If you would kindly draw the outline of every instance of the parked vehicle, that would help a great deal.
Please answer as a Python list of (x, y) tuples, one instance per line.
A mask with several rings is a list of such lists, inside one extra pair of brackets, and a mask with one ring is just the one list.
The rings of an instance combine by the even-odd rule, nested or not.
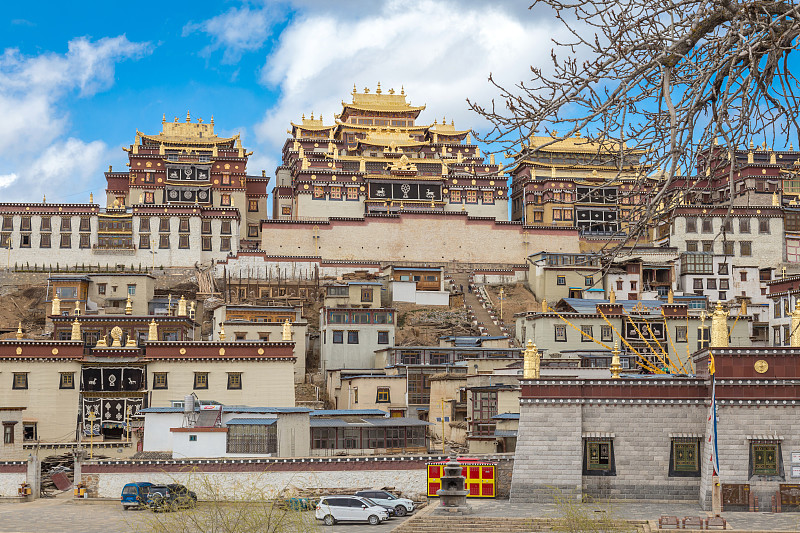
[(149, 488), (152, 486), (152, 483), (146, 482), (136, 482), (132, 483), (128, 483), (123, 487), (121, 495), (121, 503), (125, 511), (134, 508), (139, 509), (147, 507), (148, 495)]
[(331, 526), (340, 521), (365, 521), (372, 525), (377, 525), (388, 519), (389, 515), (385, 508), (366, 498), (354, 496), (327, 496), (322, 498), (316, 507), (315, 514), (315, 519), (322, 520), (325, 525)]
[(196, 494), (180, 484), (169, 484), (165, 485), (152, 485), (149, 489), (147, 503), (151, 510), (155, 512), (160, 511), (176, 511), (180, 509), (192, 508), (196, 506), (197, 500)]
[(390, 508), (394, 509), (395, 513), (398, 517), (402, 517), (409, 513), (413, 512), (414, 508), (414, 502), (406, 498), (399, 498), (389, 492), (382, 490), (367, 490), (354, 493), (357, 496), (368, 498), (378, 504)]

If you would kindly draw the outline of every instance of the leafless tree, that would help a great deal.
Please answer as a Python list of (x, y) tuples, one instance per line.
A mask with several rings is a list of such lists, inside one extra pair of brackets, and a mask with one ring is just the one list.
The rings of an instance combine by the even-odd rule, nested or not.
[(487, 107), (471, 100), (468, 104), (494, 126), (481, 140), (501, 151), (513, 153), (515, 162), (529, 158), (547, 145), (531, 146), (526, 140), (532, 135), (553, 135), (553, 143), (581, 132), (604, 148), (597, 150), (596, 160), (616, 161), (622, 173), (622, 162), (641, 156), (643, 164), (637, 168), (638, 190), (649, 191), (648, 199), (633, 208), (627, 236), (606, 250), (610, 252), (646, 238), (655, 221), (666, 214), (704, 180), (706, 173), (728, 175), (727, 186), (732, 186), (736, 165), (735, 150), (745, 148), (754, 137), (768, 143), (798, 141), (798, 81), (791, 71), (792, 52), (798, 47), (800, 8), (796, 3), (778, 1), (668, 0), (659, 2), (651, 0), (538, 0), (530, 7), (534, 12), (550, 8), (569, 33), (569, 40), (554, 43), (551, 66), (531, 66), (531, 79), (512, 86), (503, 86), (490, 77), (501, 98)]

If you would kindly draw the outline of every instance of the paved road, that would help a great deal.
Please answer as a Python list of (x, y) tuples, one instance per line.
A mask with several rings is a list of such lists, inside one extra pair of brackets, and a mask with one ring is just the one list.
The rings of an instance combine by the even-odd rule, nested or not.
[[(167, 530), (177, 533), (184, 531), (196, 531), (191, 526), (191, 511), (182, 511), (155, 515), (149, 511), (123, 511), (120, 504), (112, 503), (76, 503), (66, 494), (58, 498), (38, 500), (30, 503), (0, 503), (0, 533), (57, 533), (77, 531), (84, 533), (103, 533), (132, 532), (143, 533), (154, 530), (160, 524), (169, 526)], [(362, 530), (366, 533), (387, 533), (403, 522), (406, 518), (395, 518), (378, 526), (370, 526), (366, 524), (338, 524), (332, 527), (326, 527), (314, 519), (312, 512), (306, 512), (301, 519), (302, 524), (296, 531), (304, 531), (317, 530), (321, 533), (339, 533), (356, 532)], [(178, 528), (178, 523), (186, 529)]]

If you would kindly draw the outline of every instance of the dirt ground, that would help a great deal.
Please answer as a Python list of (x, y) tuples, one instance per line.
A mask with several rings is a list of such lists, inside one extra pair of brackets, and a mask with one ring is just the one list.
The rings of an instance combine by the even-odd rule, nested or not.
[(514, 314), (529, 311), (541, 309), (541, 305), (523, 283), (516, 283), (514, 284), (486, 286), (495, 308), (499, 309), (499, 296), (501, 287), (504, 291), (504, 297), (502, 313), (502, 320), (510, 327), (515, 324)]
[[(27, 285), (22, 287), (10, 286), (3, 286), (0, 290), (0, 327), (16, 329), (21, 321), (23, 330), (28, 337), (43, 334), (45, 323), (45, 294), (47, 289), (43, 286)], [(15, 338), (15, 332), (0, 335), (0, 338)]]

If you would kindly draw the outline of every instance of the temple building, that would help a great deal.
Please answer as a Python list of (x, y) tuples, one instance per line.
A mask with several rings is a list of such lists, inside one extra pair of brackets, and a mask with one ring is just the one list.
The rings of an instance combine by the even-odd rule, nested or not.
[(535, 151), (520, 160), (510, 172), (512, 179), (512, 220), (522, 221), (527, 225), (541, 225), (578, 228), (580, 232), (582, 249), (593, 249), (615, 237), (623, 237), (625, 228), (641, 214), (635, 207), (648, 200), (649, 181), (655, 186), (659, 178), (655, 176), (646, 176), (649, 167), (640, 161), (643, 152), (623, 147), (624, 155), (620, 157), (618, 144), (585, 138), (578, 133), (573, 137), (559, 139), (554, 132), (554, 136), (530, 136), (528, 149)]
[(342, 110), (331, 124), (325, 125), (321, 116), (302, 117), (300, 122), (291, 124), (291, 136), (284, 145), (281, 165), (277, 168), (273, 208), (273, 219), (292, 219), (342, 217), (362, 217), (366, 214), (400, 213), (405, 210), (440, 212), (465, 212), (469, 215), (507, 220), (507, 188), (504, 173), (491, 155), (488, 164), (472, 141), (469, 129), (459, 130), (450, 122), (434, 120), (433, 124), (416, 124), (425, 106), (413, 106), (407, 101), (404, 90), (383, 92), (379, 83), (375, 93), (366, 88), (360, 94), (354, 87), (351, 103), (342, 102)]

